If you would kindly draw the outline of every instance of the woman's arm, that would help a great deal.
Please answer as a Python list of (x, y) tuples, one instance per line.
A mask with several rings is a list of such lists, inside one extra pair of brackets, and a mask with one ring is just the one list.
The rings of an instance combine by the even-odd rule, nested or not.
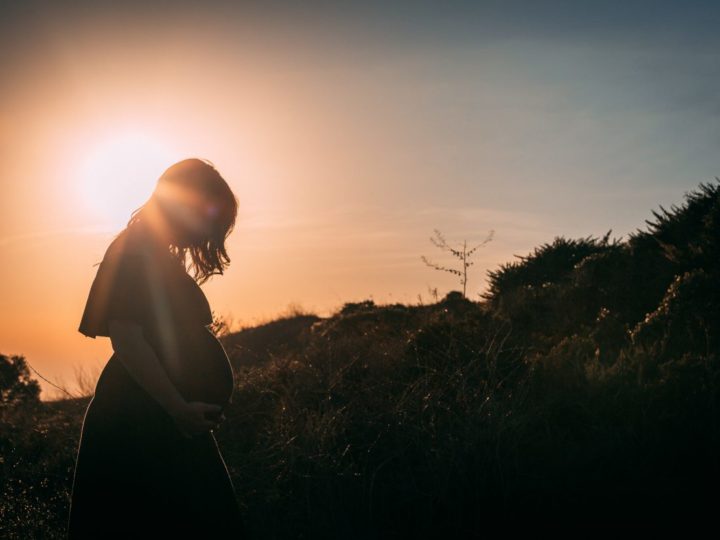
[(215, 427), (218, 423), (205, 419), (204, 415), (205, 411), (218, 411), (222, 408), (218, 405), (199, 402), (187, 403), (167, 375), (154, 350), (144, 337), (141, 326), (133, 321), (111, 319), (108, 323), (108, 328), (112, 345), (115, 352), (133, 378), (175, 419), (182, 431), (188, 435)]

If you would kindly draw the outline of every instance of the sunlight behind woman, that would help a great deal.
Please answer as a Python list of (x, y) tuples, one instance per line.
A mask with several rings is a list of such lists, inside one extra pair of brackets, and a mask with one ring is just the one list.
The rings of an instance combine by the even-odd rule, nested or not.
[(110, 225), (120, 229), (125, 223), (130, 212), (144, 202), (153, 190), (156, 179), (175, 155), (159, 140), (138, 130), (112, 134), (90, 146), (78, 165), (78, 170), (76, 175), (80, 201), (85, 211), (92, 215), (104, 218)]

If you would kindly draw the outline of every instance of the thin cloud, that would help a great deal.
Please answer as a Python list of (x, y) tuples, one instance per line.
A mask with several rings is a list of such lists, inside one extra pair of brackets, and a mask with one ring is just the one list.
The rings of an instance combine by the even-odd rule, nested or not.
[(0, 248), (6, 247), (13, 244), (21, 243), (26, 244), (56, 236), (80, 235), (111, 234), (117, 231), (107, 227), (77, 227), (75, 228), (68, 228), (45, 231), (40, 231), (8, 236), (0, 239)]

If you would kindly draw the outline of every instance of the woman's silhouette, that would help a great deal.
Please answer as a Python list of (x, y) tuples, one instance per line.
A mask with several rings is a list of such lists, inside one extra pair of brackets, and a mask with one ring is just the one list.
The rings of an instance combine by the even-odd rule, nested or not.
[[(109, 244), (93, 280), (78, 330), (88, 337), (109, 336), (114, 351), (103, 371), (85, 413), (75, 467), (67, 532), (69, 538), (138, 538), (151, 537), (244, 538), (243, 523), (231, 480), (212, 431), (224, 418), (223, 411), (232, 398), (233, 374), (226, 352), (208, 327), (213, 321), (207, 299), (199, 286), (214, 274), (221, 274), (230, 261), (223, 243), (235, 225), (238, 200), (210, 161), (192, 158), (174, 164), (161, 175), (149, 200), (134, 212), (128, 224)], [(194, 278), (186, 270), (186, 256), (189, 252)]]

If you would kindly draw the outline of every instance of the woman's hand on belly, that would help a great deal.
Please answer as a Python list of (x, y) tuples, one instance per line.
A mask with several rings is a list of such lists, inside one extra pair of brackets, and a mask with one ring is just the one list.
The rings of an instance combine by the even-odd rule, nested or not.
[(219, 420), (211, 420), (206, 417), (206, 414), (211, 414), (219, 415), (223, 409), (220, 405), (197, 401), (192, 402), (187, 402), (184, 406), (173, 410), (172, 417), (176, 425), (183, 435), (188, 438), (217, 427)]

